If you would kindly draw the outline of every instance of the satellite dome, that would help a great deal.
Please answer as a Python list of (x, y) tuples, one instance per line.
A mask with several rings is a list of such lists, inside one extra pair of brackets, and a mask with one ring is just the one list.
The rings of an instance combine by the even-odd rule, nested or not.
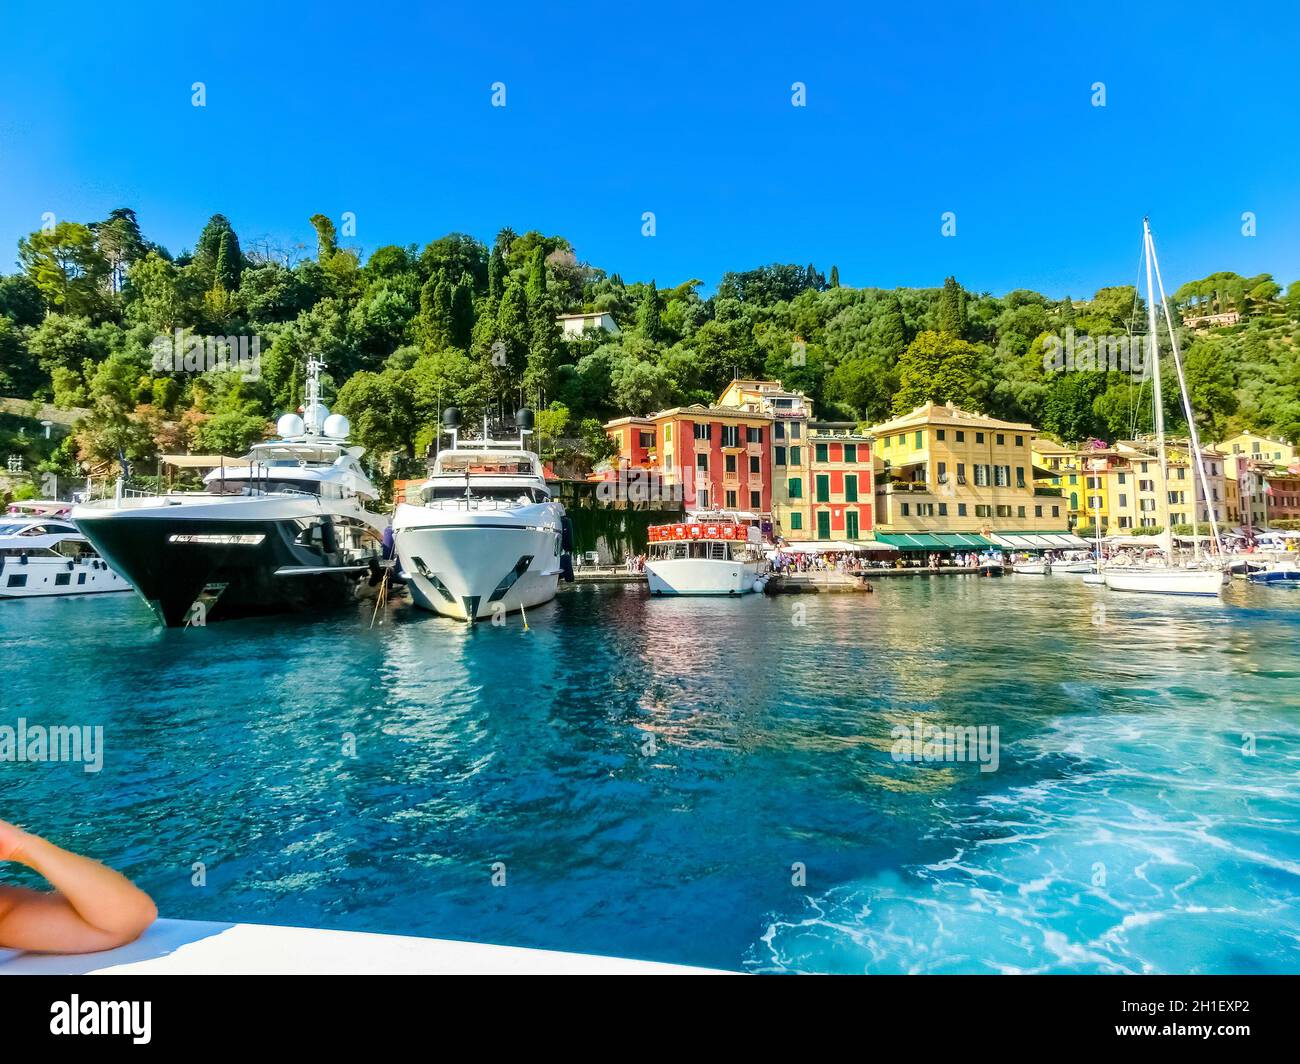
[(277, 433), (283, 438), (298, 436), (304, 433), (304, 423), (302, 418), (292, 413), (286, 413), (277, 420)]
[(336, 413), (329, 416), (325, 419), (323, 429), (325, 435), (335, 439), (346, 439), (350, 433), (350, 423), (347, 417)]

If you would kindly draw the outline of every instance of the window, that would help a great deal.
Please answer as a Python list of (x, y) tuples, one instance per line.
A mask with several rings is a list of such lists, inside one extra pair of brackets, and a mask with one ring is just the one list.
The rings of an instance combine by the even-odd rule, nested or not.
[(1025, 506), (1021, 505), (1017, 507), (1017, 516), (1020, 518), (1026, 518), (1026, 510)]
[(942, 502), (937, 504), (938, 506), (938, 512), (939, 516), (948, 516), (948, 503)]
[(844, 463), (857, 464), (857, 444), (844, 444)]
[(930, 503), (919, 503), (915, 506), (917, 511), (916, 516), (921, 517), (928, 517), (933, 516), (934, 504)]
[(785, 425), (783, 422), (777, 421), (774, 426), (774, 439), (781, 440), (785, 440)]
[(923, 432), (919, 430), (914, 433), (914, 447), (918, 449), (922, 448), (923, 444)]
[(829, 502), (829, 475), (822, 474), (815, 477), (816, 502)]
[(645, 449), (654, 448), (656, 438), (654, 432), (646, 432), (642, 431), (639, 435), (640, 439), (640, 446)]
[(1015, 444), (1018, 448), (1023, 446), (1023, 435), (1015, 435)]
[(708, 453), (701, 453), (696, 455), (696, 467), (699, 472), (708, 473)]
[(756, 475), (760, 473), (761, 469), (761, 460), (759, 456), (755, 455), (750, 455), (749, 470), (751, 474)]
[(1035, 505), (1035, 517), (1040, 519), (1043, 515), (1043, 507), (1040, 505)]
[(730, 510), (733, 510), (737, 508), (737, 492), (734, 490), (729, 490), (725, 492), (725, 507)]
[(942, 429), (937, 429), (936, 434), (937, 440), (944, 441), (946, 437), (946, 430)]
[(883, 449), (890, 449), (892, 441), (892, 438), (886, 435), (883, 439)]
[(947, 482), (947, 475), (946, 462), (937, 462), (937, 482), (943, 484)]
[(796, 466), (800, 465), (801, 459), (801, 448), (798, 446), (791, 446), (789, 449), (789, 464)]
[(705, 509), (709, 509), (709, 492), (707, 488), (700, 488), (697, 494), (698, 503), (701, 508)]
[(989, 466), (982, 464), (975, 464), (973, 468), (975, 478), (974, 482), (976, 486), (988, 486)]
[(761, 493), (758, 491), (750, 491), (750, 508), (755, 511), (759, 511), (761, 507)]
[(815, 460), (819, 463), (826, 463), (828, 460), (828, 445), (824, 443), (815, 443)]
[(847, 537), (851, 540), (857, 539), (859, 535), (859, 519), (858, 514), (854, 511), (850, 511), (845, 514), (846, 520), (846, 531)]
[(721, 425), (722, 433), (722, 447), (739, 447), (739, 427), (735, 425)]
[(909, 516), (909, 503), (900, 503), (900, 515), (904, 517)]
[(802, 514), (797, 512), (792, 512), (789, 516), (790, 527), (791, 531), (802, 531)]
[(775, 465), (780, 466), (786, 465), (786, 448), (783, 446), (777, 446), (774, 450), (774, 459)]
[(746, 443), (762, 443), (762, 428), (759, 426), (746, 426)]
[(830, 515), (829, 511), (823, 510), (817, 512), (817, 535), (818, 539), (830, 539)]
[(728, 454), (724, 456), (724, 472), (727, 474), (735, 474), (737, 470), (736, 461), (736, 456), (733, 454)]
[(858, 502), (858, 479), (856, 475), (845, 475), (845, 502)]
[(975, 508), (977, 518), (987, 518), (992, 516), (992, 507), (986, 504), (977, 504)]
[(1016, 483), (1017, 487), (1022, 488), (1026, 487), (1025, 476), (1025, 471), (1023, 466), (1016, 466)]
[(956, 442), (964, 442), (964, 430), (956, 430)]
[(1127, 496), (1124, 492), (1118, 495), (1118, 504), (1121, 508), (1127, 506)]
[(980, 444), (984, 443), (984, 432), (976, 432), (976, 443)]
[(788, 494), (789, 498), (794, 499), (802, 498), (802, 480), (798, 477), (791, 477), (788, 482)]
[(711, 440), (710, 427), (708, 423), (700, 423), (694, 423), (694, 438), (697, 440)]
[(963, 517), (967, 516), (967, 503), (958, 503), (958, 516)]
[(962, 485), (966, 484), (966, 472), (964, 463), (958, 463), (956, 475), (958, 484)]
[(666, 444), (672, 441), (672, 423), (667, 421), (664, 425), (664, 438)]
[(791, 440), (799, 440), (801, 437), (801, 423), (795, 422), (790, 427), (790, 436)]
[(998, 433), (1000, 434), (996, 434), (996, 444), (1000, 446), (1004, 445), (1005, 441), (1004, 434)]
[(1059, 517), (1059, 505), (1052, 505), (1052, 516), (1055, 518)]

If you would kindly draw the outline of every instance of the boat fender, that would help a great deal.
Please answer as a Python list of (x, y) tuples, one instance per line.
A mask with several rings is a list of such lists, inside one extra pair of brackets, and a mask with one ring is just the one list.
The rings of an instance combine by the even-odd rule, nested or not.
[(561, 555), (560, 562), (560, 569), (562, 577), (567, 583), (572, 583), (575, 579), (571, 556), (566, 553)]
[(567, 554), (572, 552), (573, 548), (573, 525), (571, 520), (567, 515), (562, 518), (561, 535), (561, 548), (563, 552)]
[(75, 559), (68, 559), (66, 565), (69, 572), (73, 571), (75, 564)]
[(753, 583), (752, 588), (755, 593), (762, 593), (765, 588), (765, 581), (761, 578), (757, 578)]
[(28, 565), (29, 561), (27, 554), (23, 553), (20, 557), (20, 565)]

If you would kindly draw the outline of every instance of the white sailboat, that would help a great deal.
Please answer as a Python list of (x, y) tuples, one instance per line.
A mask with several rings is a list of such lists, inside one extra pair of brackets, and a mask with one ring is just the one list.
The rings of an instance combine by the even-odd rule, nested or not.
[[(1094, 562), (1084, 571), (1082, 579), (1085, 584), (1105, 586), (1105, 575), (1103, 571), (1101, 524), (1100, 515), (1100, 480), (1095, 497), (1096, 503), (1093, 509), (1094, 517), (1095, 551)], [(1104, 460), (1094, 459), (1089, 462), (1090, 470), (1100, 476), (1104, 468)]]
[(1124, 566), (1112, 564), (1104, 570), (1105, 585), (1109, 590), (1200, 596), (1218, 596), (1227, 580), (1227, 570), (1220, 550), (1217, 522), (1213, 507), (1197, 429), (1179, 351), (1176, 331), (1165, 295), (1148, 219), (1143, 220), (1143, 241), (1147, 291), (1150, 356), (1160, 488), (1168, 510), (1168, 457), (1166, 452), (1157, 329), (1156, 292), (1158, 286), (1160, 302), (1170, 337), (1171, 350), (1184, 413), (1188, 426), (1193, 463), (1193, 528), (1199, 511), (1198, 485), (1205, 499), (1211, 528), (1212, 554), (1208, 562), (1202, 561), (1199, 536), (1193, 536), (1196, 559), (1193, 566), (1178, 566), (1173, 563), (1172, 531), (1168, 526), (1158, 539), (1166, 560), (1165, 564), (1152, 566)]

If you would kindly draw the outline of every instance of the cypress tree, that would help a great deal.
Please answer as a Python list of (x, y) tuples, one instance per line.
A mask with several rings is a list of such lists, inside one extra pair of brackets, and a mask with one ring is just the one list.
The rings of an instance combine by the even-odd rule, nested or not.
[(637, 313), (637, 328), (639, 333), (643, 338), (653, 341), (658, 339), (661, 333), (661, 327), (659, 299), (655, 282), (652, 280), (644, 292)]
[(829, 286), (833, 289), (840, 288), (840, 283), (838, 265), (833, 265), (831, 269)]
[(945, 280), (938, 307), (937, 317), (938, 331), (960, 339), (965, 335), (965, 316), (964, 293), (954, 277), (949, 276)]
[(491, 304), (495, 308), (499, 303), (503, 293), (506, 270), (505, 261), (499, 246), (494, 248), (490, 256), (488, 266), (488, 293)]
[(467, 274), (462, 274), (461, 279), (452, 290), (450, 312), (450, 340), (452, 345), (463, 350), (468, 347), (474, 326), (474, 312), (472, 278)]

